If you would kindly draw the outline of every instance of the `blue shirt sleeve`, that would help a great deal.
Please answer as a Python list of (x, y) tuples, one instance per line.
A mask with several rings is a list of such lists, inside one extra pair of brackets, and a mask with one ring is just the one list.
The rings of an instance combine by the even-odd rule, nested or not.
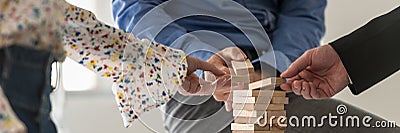
[(271, 56), (275, 56), (276, 64), (276, 69), (281, 72), (285, 71), (289, 66), (292, 62), (302, 55), (306, 50), (316, 47), (320, 45), (320, 40), (323, 36), (325, 32), (324, 15), (325, 8), (327, 3), (326, 0), (282, 0), (280, 11), (277, 15), (277, 21), (275, 25), (273, 32), (270, 33), (270, 39), (273, 47), (273, 51), (269, 51), (264, 54), (260, 57), (261, 62), (269, 65), (274, 66), (275, 62), (271, 61)]

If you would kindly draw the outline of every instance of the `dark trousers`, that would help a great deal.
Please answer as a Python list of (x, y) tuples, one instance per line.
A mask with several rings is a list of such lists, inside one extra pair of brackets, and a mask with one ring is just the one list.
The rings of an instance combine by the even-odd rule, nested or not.
[(51, 83), (51, 65), (54, 61), (53, 55), (49, 52), (35, 50), (18, 46), (11, 46), (11, 47), (0, 49), (0, 83), (4, 90), (5, 95), (8, 97), (11, 106), (17, 115), (27, 127), (29, 133), (53, 133), (57, 132), (55, 126), (50, 117), (51, 107), (49, 96), (52, 90)]

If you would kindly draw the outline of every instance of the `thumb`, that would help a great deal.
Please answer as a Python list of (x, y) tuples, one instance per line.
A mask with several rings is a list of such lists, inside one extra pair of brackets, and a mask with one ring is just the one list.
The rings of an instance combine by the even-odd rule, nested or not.
[(190, 94), (193, 95), (200, 96), (211, 95), (213, 94), (216, 88), (223, 86), (228, 82), (230, 77), (228, 76), (224, 76), (220, 77), (215, 81), (213, 82), (204, 80), (195, 76), (196, 77), (197, 77), (195, 82), (198, 82), (200, 84), (197, 89), (198, 90), (199, 90), (198, 92)]
[(199, 69), (205, 71), (209, 71), (214, 74), (214, 75), (218, 77), (221, 76), (225, 75), (226, 73), (223, 71), (219, 69), (215, 66), (214, 65), (209, 63), (202, 60), (198, 60), (197, 69)]
[(227, 112), (231, 112), (233, 110), (232, 103), (231, 101), (224, 101), (225, 105), (225, 108)]
[(307, 68), (307, 66), (311, 65), (311, 62), (313, 50), (308, 50), (310, 51), (307, 51), (300, 57), (294, 62), (292, 63), (286, 71), (281, 74), (282, 79), (283, 78), (287, 78), (292, 77), (296, 75), (303, 70)]

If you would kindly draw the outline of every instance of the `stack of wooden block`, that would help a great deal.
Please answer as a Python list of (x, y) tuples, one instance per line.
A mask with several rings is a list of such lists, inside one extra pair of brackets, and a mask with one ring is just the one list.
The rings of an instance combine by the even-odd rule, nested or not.
[(280, 124), (284, 124), (288, 121), (285, 119), (281, 119), (278, 117), (282, 116), (286, 117), (286, 112), (283, 105), (288, 104), (289, 100), (286, 96), (286, 92), (282, 91), (278, 91), (274, 90), (275, 87), (285, 82), (285, 80), (280, 78), (269, 78), (265, 79), (255, 82), (250, 83), (250, 79), (249, 75), (255, 71), (248, 60), (245, 62), (232, 62), (232, 68), (234, 69), (235, 75), (232, 76), (232, 82), (240, 82), (246, 85), (242, 90), (233, 90), (233, 109), (234, 123), (231, 124), (232, 133), (282, 133), (285, 131), (285, 127), (278, 126), (278, 120)]

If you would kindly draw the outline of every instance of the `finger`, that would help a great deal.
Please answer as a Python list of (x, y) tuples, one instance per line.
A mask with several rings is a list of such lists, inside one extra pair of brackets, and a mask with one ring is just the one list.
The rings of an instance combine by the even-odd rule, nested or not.
[(329, 98), (327, 94), (321, 89), (317, 89), (317, 92), (319, 96), (317, 99), (325, 99)]
[(189, 95), (189, 92), (188, 92), (190, 88), (190, 80), (187, 79), (191, 77), (186, 77), (186, 79), (182, 84), (178, 92), (183, 95), (185, 96)]
[(193, 73), (193, 74), (190, 75), (191, 78), (189, 79), (190, 81), (190, 86), (189, 93), (193, 94), (197, 92), (199, 88), (200, 84), (199, 81), (199, 77)]
[(225, 108), (227, 112), (231, 112), (233, 110), (232, 106), (232, 102), (230, 101), (226, 101), (224, 102), (225, 104)]
[(231, 90), (231, 86), (229, 86), (225, 85), (225, 86), (220, 87), (215, 90), (213, 94), (213, 95), (226, 94), (228, 93), (229, 94)]
[(222, 76), (226, 74), (225, 72), (219, 69), (212, 64), (209, 63), (201, 60), (199, 59), (197, 60), (199, 60), (197, 65), (197, 69), (203, 70), (205, 71), (209, 71), (215, 75), (216, 76)]
[(236, 61), (244, 61), (247, 57), (246, 55), (240, 48), (236, 47), (229, 47), (231, 48), (227, 48), (217, 53), (217, 54), (221, 56), (224, 60), (229, 61), (235, 60)]
[(309, 70), (304, 70), (300, 72), (299, 72), (298, 76), (302, 78), (301, 79), (308, 81), (312, 81), (311, 82), (316, 80), (320, 80), (320, 78), (318, 77), (319, 76)]
[(280, 88), (285, 91), (290, 92), (292, 92), (291, 84), (286, 83), (281, 85), (280, 84)]
[(208, 62), (212, 64), (213, 64), (218, 67), (225, 66), (226, 66), (226, 63), (223, 58), (222, 59), (220, 55), (214, 55), (210, 57), (207, 61)]
[(188, 91), (191, 95), (194, 91), (193, 92), (194, 89), (195, 88), (192, 88), (196, 86), (196, 82), (195, 79), (192, 78), (194, 77), (190, 78), (189, 79), (190, 84), (189, 87)]
[(198, 82), (193, 84), (192, 85), (191, 94), (195, 94), (199, 93), (202, 89), (200, 84)]
[(292, 81), (298, 80), (302, 80), (303, 78), (299, 75), (295, 75), (295, 76), (288, 78), (287, 77), (287, 82), (285, 82), (291, 84), (294, 82)]
[(310, 95), (312, 99), (319, 99), (320, 96), (317, 92), (317, 87), (313, 84), (315, 83), (309, 82), (310, 88)]
[(214, 76), (211, 72), (205, 71), (204, 74), (204, 78), (207, 82), (208, 81), (212, 82), (217, 80), (217, 76), (216, 78), (215, 75)]
[(207, 95), (211, 95), (217, 91), (218, 90), (230, 91), (229, 90), (227, 87), (223, 87), (229, 83), (230, 84), (229, 82), (230, 76), (228, 75), (225, 76), (219, 77), (217, 80), (211, 83), (206, 81), (204, 81), (200, 79), (201, 91), (202, 92)]
[(302, 85), (302, 89), (301, 93), (305, 99), (310, 100), (308, 99), (312, 99), (312, 97), (310, 95), (310, 86), (308, 82), (303, 82)]
[(229, 99), (229, 94), (231, 93), (226, 93), (218, 95), (213, 95), (215, 100), (218, 101), (227, 101), (228, 97)]
[(305, 69), (307, 66), (311, 65), (312, 50), (308, 50), (310, 51), (307, 51), (300, 57), (294, 62), (292, 63), (286, 71), (281, 74), (281, 77), (285, 78), (292, 77), (296, 75), (301, 71)]
[(295, 94), (297, 95), (301, 95), (302, 83), (302, 81), (301, 80), (297, 80), (293, 82), (292, 87), (294, 89), (292, 89)]

